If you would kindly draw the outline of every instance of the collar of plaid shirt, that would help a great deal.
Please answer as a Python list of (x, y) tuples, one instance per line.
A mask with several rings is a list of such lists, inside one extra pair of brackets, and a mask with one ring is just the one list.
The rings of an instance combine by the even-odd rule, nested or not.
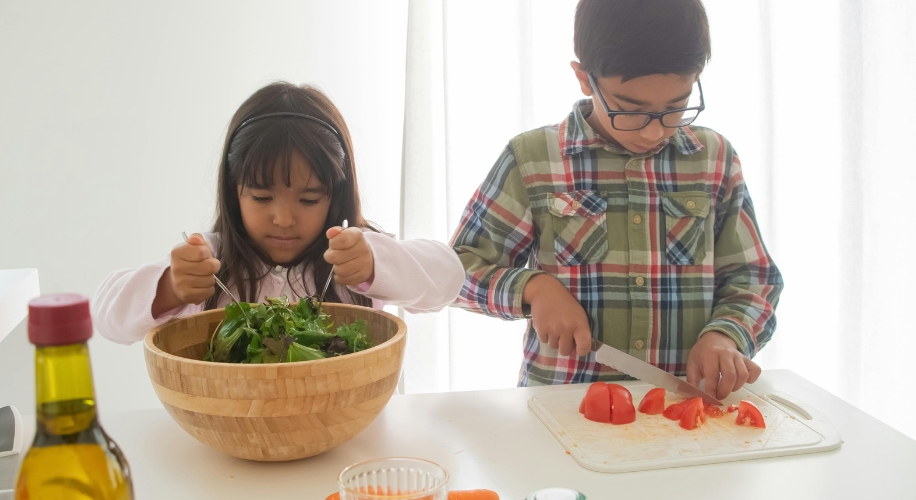
[(695, 135), (691, 132), (689, 127), (679, 127), (673, 135), (648, 152), (636, 154), (609, 142), (600, 135), (587, 123), (586, 119), (594, 110), (593, 102), (589, 99), (583, 99), (575, 103), (572, 111), (568, 117), (560, 126), (559, 134), (560, 147), (564, 155), (569, 156), (593, 149), (602, 148), (618, 154), (638, 157), (653, 156), (670, 144), (677, 148), (679, 152), (685, 155), (693, 154), (702, 150), (703, 146)]

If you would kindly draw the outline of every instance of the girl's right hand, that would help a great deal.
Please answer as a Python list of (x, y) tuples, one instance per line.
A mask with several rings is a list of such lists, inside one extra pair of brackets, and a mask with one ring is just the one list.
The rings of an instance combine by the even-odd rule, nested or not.
[(210, 298), (215, 292), (215, 280), (214, 275), (220, 270), (220, 261), (213, 257), (211, 250), (201, 235), (197, 233), (191, 235), (186, 243), (182, 243), (174, 248), (171, 253), (171, 265), (169, 271), (172, 291), (175, 297), (184, 304), (198, 304)]

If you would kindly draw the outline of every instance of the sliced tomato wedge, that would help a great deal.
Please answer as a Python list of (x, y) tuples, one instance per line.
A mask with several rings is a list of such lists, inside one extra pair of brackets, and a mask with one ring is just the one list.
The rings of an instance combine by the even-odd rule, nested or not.
[(763, 416), (758, 408), (752, 402), (745, 400), (741, 400), (738, 406), (736, 422), (736, 425), (742, 425), (760, 428), (765, 428), (766, 426)]
[(662, 388), (653, 388), (647, 393), (639, 404), (638, 411), (645, 414), (654, 415), (662, 414), (665, 408), (665, 402), (666, 390)]
[(610, 421), (612, 424), (619, 425), (631, 423), (635, 421), (636, 410), (633, 404), (631, 393), (624, 387), (618, 384), (607, 384), (607, 390), (610, 397)]
[(610, 394), (604, 382), (594, 382), (588, 389), (584, 397), (580, 406), (580, 410), (588, 420), (607, 423), (611, 422), (611, 401)]
[(664, 410), (663, 415), (667, 418), (671, 420), (679, 420), (681, 416), (688, 401), (681, 401), (683, 402), (671, 404)]
[(708, 417), (717, 418), (724, 416), (726, 413), (721, 407), (712, 405), (704, 404), (705, 408), (705, 412)]
[(706, 421), (706, 416), (702, 399), (698, 397), (687, 401), (680, 418), (679, 425), (683, 428), (689, 430), (695, 429), (703, 425)]

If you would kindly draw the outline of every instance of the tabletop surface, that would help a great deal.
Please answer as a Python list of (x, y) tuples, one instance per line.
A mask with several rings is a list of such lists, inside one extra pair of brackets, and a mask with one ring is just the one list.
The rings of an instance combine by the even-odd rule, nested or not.
[[(388, 456), (408, 456), (428, 459), (445, 467), (450, 472), (452, 489), (488, 488), (497, 491), (502, 499), (523, 499), (527, 493), (546, 487), (566, 486), (580, 490), (589, 500), (619, 498), (700, 499), (716, 498), (769, 499), (806, 498), (916, 498), (916, 442), (786, 369), (766, 371), (752, 388), (756, 392), (774, 390), (794, 396), (824, 414), (844, 438), (840, 450), (812, 454), (620, 474), (597, 473), (580, 467), (528, 408), (526, 399), (535, 394), (573, 388), (564, 386), (393, 396), (386, 408), (369, 427), (346, 444), (315, 457), (284, 463), (257, 463), (229, 457), (202, 445), (183, 431), (163, 409), (106, 413), (100, 400), (102, 425), (123, 449), (133, 471), (137, 499), (219, 498), (223, 499), (272, 498), (322, 499), (336, 490), (336, 477), (345, 466), (364, 460)], [(34, 421), (24, 414), (28, 435), (34, 431)]]

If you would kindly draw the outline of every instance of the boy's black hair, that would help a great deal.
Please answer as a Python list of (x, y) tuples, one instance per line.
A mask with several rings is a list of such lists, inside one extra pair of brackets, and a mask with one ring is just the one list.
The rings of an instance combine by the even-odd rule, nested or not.
[(624, 81), (638, 77), (655, 74), (699, 75), (711, 55), (708, 20), (701, 0), (580, 0), (576, 9), (574, 31), (574, 49), (582, 69), (599, 77), (620, 76)]

